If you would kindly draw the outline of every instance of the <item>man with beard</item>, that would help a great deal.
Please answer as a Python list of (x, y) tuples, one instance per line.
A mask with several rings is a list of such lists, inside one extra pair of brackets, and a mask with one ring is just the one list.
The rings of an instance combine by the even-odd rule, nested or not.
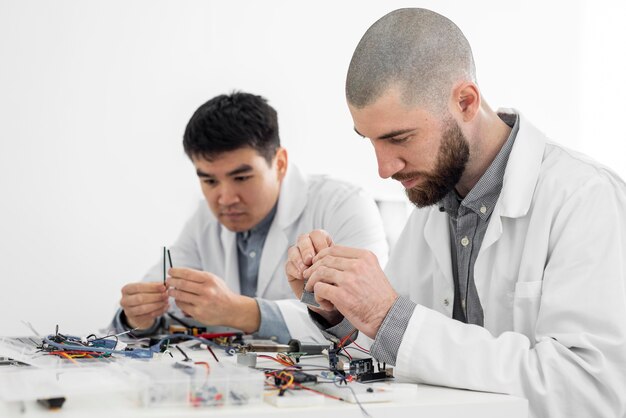
[(550, 141), (516, 110), (492, 111), (483, 98), (476, 82), (473, 56), (467, 40), (455, 24), (442, 16), (424, 9), (401, 9), (386, 15), (369, 28), (355, 50), (347, 75), (346, 95), (356, 132), (373, 143), (380, 177), (400, 180), (415, 207), (383, 273), (372, 252), (334, 244), (330, 233), (318, 230), (299, 237), (285, 267), (294, 294), (313, 290), (320, 307), (309, 309), (312, 317), (328, 337), (342, 338), (360, 331), (359, 338), (369, 339), (371, 356), (395, 366), (396, 375), (417, 382), (482, 391), (506, 393), (528, 398), (532, 417), (624, 417), (626, 413), (626, 221), (626, 185), (614, 173), (586, 157)]

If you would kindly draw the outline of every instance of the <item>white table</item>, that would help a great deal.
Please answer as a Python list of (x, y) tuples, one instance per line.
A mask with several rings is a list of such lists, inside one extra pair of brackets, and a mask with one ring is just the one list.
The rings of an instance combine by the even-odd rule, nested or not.
[[(195, 408), (187, 405), (176, 407), (145, 407), (139, 406), (136, 399), (119, 392), (99, 392), (66, 397), (65, 403), (60, 410), (50, 411), (33, 401), (17, 402), (0, 402), (0, 417), (52, 417), (56, 418), (71, 417), (81, 418), (164, 417), (172, 417), (176, 418), (205, 416), (228, 417), (243, 416), (272, 418), (281, 417), (315, 418), (332, 416), (351, 417), (363, 417), (360, 408), (355, 404), (315, 395), (323, 404), (308, 406), (276, 407), (265, 402), (252, 405), (236, 406), (204, 407)], [(363, 407), (373, 417), (389, 418), (393, 417), (466, 418), (526, 418), (528, 414), (528, 405), (525, 399), (499, 394), (478, 392), (425, 385), (414, 386), (406, 383), (392, 383), (395, 400), (389, 402), (371, 403), (364, 403)], [(206, 350), (198, 351), (186, 351), (196, 361), (214, 361)], [(277, 363), (259, 359), (258, 367), (277, 367)], [(307, 362), (328, 362), (323, 357), (313, 361), (307, 356)], [(172, 362), (183, 358), (179, 354), (178, 359), (161, 358), (160, 362), (167, 361)], [(234, 357), (222, 357), (221, 361), (234, 362)], [(27, 379), (25, 385), (29, 385), (33, 379)]]
[[(334, 416), (359, 418), (363, 416), (357, 405), (328, 399), (320, 406), (284, 408), (278, 408), (266, 403), (248, 406), (234, 406), (213, 408), (209, 407), (201, 408), (185, 407), (177, 408), (140, 408), (128, 405), (118, 399), (91, 397), (79, 399), (68, 399), (62, 409), (57, 411), (49, 411), (34, 402), (27, 402), (22, 413), (19, 405), (0, 404), (0, 417), (73, 417), (78, 418), (121, 417), (193, 417), (208, 416), (225, 417), (242, 416), (274, 418), (280, 417), (316, 418)], [(385, 403), (373, 403), (363, 404), (366, 411), (373, 417), (482, 418), (526, 418), (528, 414), (527, 400), (505, 395), (467, 391), (448, 388), (419, 385), (415, 399)]]

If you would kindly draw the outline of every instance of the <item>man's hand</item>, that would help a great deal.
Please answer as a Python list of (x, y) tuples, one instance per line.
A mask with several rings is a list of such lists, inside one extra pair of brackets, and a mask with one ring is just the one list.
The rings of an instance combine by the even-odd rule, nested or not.
[[(320, 229), (299, 236), (295, 245), (289, 248), (288, 253), (288, 259), (285, 265), (285, 270), (289, 284), (297, 298), (300, 299), (305, 288), (305, 284), (307, 279), (303, 274), (307, 268), (312, 266), (314, 257), (321, 251), (325, 249), (333, 246), (333, 241), (329, 234), (325, 231)], [(320, 310), (309, 306), (310, 309), (324, 317), (329, 323), (334, 324), (339, 323), (342, 319), (342, 317), (330, 301), (321, 298), (316, 294), (315, 298), (320, 305)], [(306, 284), (306, 291), (313, 291), (311, 285)]]
[(326, 231), (322, 230), (315, 230), (307, 234), (303, 234), (298, 237), (296, 244), (288, 249), (288, 259), (285, 265), (285, 270), (289, 284), (297, 298), (300, 299), (304, 289), (304, 278), (302, 274), (306, 268), (310, 267), (314, 256), (320, 251), (333, 245), (332, 239)]
[(386, 277), (379, 264), (376, 256), (371, 251), (339, 246), (333, 246), (322, 250), (314, 257), (312, 266), (303, 272), (303, 277), (308, 280), (306, 287), (314, 289), (317, 301), (325, 300), (329, 302), (358, 329), (369, 337), (374, 338), (386, 315), (398, 296)]
[(125, 314), (127, 323), (131, 328), (146, 329), (151, 327), (156, 319), (167, 311), (169, 307), (168, 302), (168, 298), (165, 286), (159, 282), (139, 282), (125, 285), (122, 289), (122, 296), (120, 304)]
[(260, 312), (255, 299), (234, 293), (221, 278), (211, 273), (185, 268), (173, 268), (168, 271), (170, 277), (165, 281), (170, 288), (168, 292), (175, 300), (178, 306), (185, 314), (206, 325), (219, 325), (233, 327), (248, 333), (256, 332), (260, 325)]

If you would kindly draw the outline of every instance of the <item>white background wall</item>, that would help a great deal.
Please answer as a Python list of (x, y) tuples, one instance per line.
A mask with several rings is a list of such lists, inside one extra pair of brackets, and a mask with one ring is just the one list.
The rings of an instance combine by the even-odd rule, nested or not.
[(250, 1), (0, 0), (0, 272), (3, 288), (0, 294), (0, 335), (29, 334), (20, 321), (30, 321), (42, 333), (52, 332), (56, 323), (67, 333), (90, 333), (107, 324), (117, 305), (122, 284), (139, 279), (147, 268), (160, 257), (161, 246), (172, 242), (201, 195), (191, 166), (182, 152), (181, 135), (192, 112), (211, 96), (237, 89), (264, 95), (278, 111), (283, 142), (292, 160), (309, 172), (327, 172), (363, 185), (379, 198), (402, 199), (402, 192), (394, 185), (377, 178), (374, 156), (367, 141), (355, 136), (343, 96), (344, 77), (353, 49), (367, 27), (389, 10), (407, 6), (429, 7), (451, 18), (461, 27), (474, 47), (480, 87), (492, 107), (517, 107), (549, 135), (569, 146), (589, 153), (626, 175), (622, 118), (626, 113), (625, 61), (624, 52), (626, 6), (623, 2), (571, 0), (394, 1)]

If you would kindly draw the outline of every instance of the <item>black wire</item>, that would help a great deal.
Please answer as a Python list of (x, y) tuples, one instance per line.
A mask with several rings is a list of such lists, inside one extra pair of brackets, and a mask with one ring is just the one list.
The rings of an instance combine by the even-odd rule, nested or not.
[(191, 360), (183, 350), (177, 345), (175, 347), (183, 354), (184, 358), (183, 362), (184, 361), (191, 361)]
[(188, 323), (187, 323), (181, 319), (169, 312), (166, 314), (176, 321), (187, 328), (194, 328)]

